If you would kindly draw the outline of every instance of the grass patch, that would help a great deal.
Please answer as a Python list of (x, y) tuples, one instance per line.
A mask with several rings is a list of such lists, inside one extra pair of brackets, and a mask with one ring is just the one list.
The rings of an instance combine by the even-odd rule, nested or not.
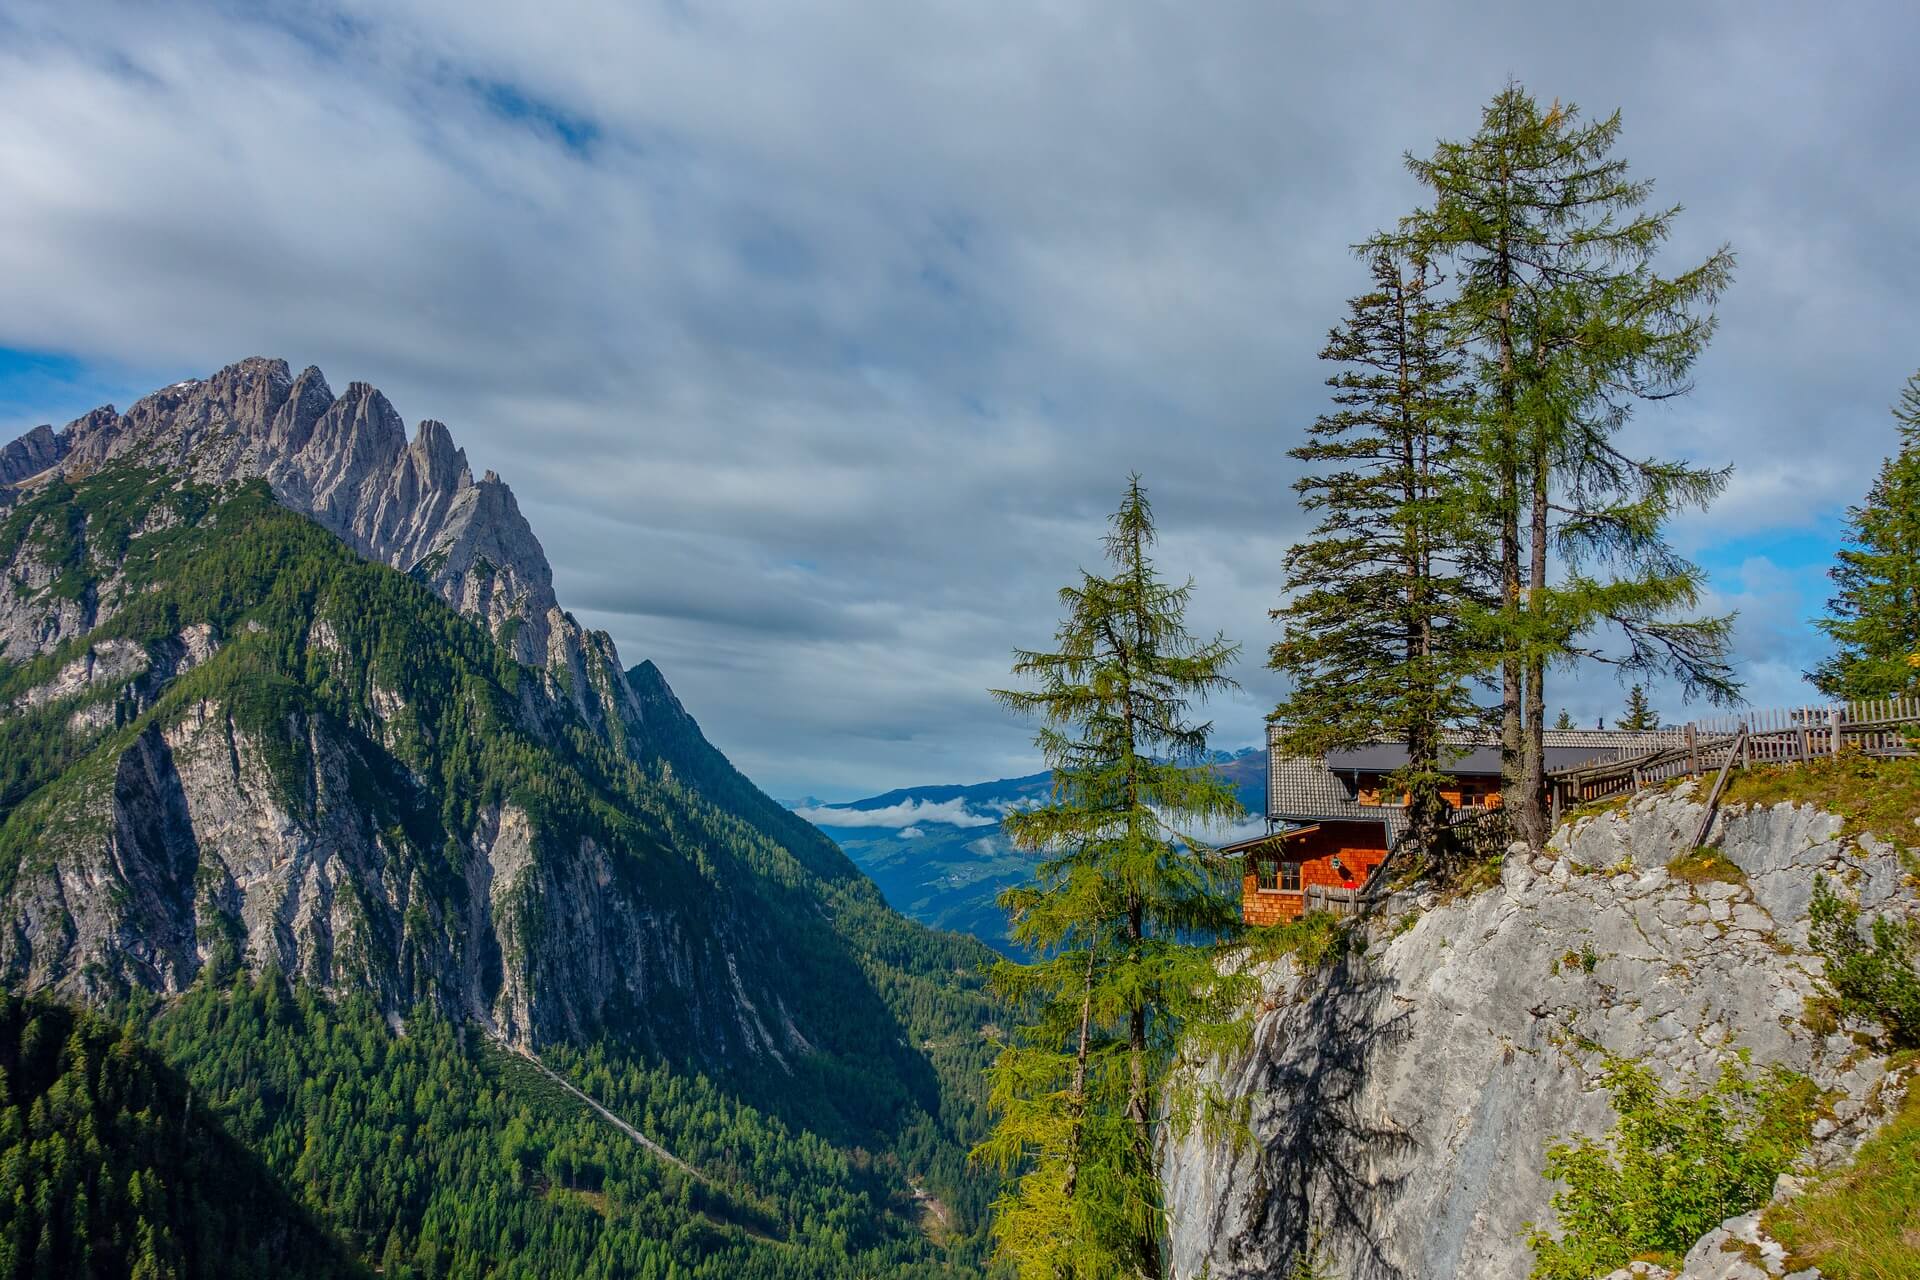
[(1558, 826), (1563, 827), (1608, 813), (1622, 811), (1639, 793), (1628, 791), (1615, 795), (1587, 802), (1564, 813)]
[(1910, 1082), (1900, 1113), (1862, 1147), (1850, 1167), (1822, 1177), (1802, 1196), (1767, 1211), (1766, 1230), (1790, 1248), (1789, 1270), (1817, 1265), (1828, 1280), (1920, 1280), (1920, 1081)]
[(1694, 886), (1715, 882), (1742, 885), (1748, 883), (1746, 873), (1717, 849), (1703, 847), (1676, 857), (1669, 862), (1667, 868), (1670, 876)]
[(1446, 883), (1439, 896), (1440, 905), (1447, 905), (1476, 895), (1500, 885), (1504, 864), (1504, 853), (1470, 863)]
[(1912, 849), (1920, 843), (1920, 758), (1879, 759), (1853, 752), (1800, 764), (1761, 766), (1731, 773), (1723, 803), (1728, 804), (1773, 805), (1784, 801), (1812, 805), (1840, 815), (1846, 820), (1845, 834), (1870, 833)]

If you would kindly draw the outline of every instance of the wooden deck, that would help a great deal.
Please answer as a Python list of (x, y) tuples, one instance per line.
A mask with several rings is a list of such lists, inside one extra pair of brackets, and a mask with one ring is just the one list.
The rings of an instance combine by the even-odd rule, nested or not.
[(1679, 778), (1717, 773), (1714, 800), (1728, 770), (1733, 766), (1806, 761), (1825, 755), (1836, 756), (1849, 749), (1880, 757), (1914, 756), (1914, 735), (1920, 728), (1920, 697), (1782, 708), (1751, 709), (1729, 716), (1687, 723), (1681, 744), (1620, 759), (1599, 760), (1548, 772), (1547, 779), (1554, 818), (1583, 805)]

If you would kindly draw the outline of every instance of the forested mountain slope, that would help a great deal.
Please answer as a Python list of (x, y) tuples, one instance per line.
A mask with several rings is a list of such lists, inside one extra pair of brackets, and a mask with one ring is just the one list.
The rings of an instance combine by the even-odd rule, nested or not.
[[(712, 748), (649, 663), (622, 675), (608, 638), (584, 632), (550, 601), (544, 557), (498, 481), (474, 483), (441, 427), (396, 451), (397, 415), (368, 387), (331, 401), (316, 370), (292, 381), (281, 362), (249, 361), (116, 414), (103, 410), (53, 436), (59, 461), (16, 482), (0, 533), (0, 963), (11, 987), (138, 1007), (186, 1073), (216, 1091), (241, 1135), (297, 1186), (314, 1162), (344, 1159), (354, 1094), (305, 1099), (317, 1079), (400, 1097), (388, 1065), (418, 1059), (448, 1104), (469, 1096), (488, 1152), (513, 1146), (504, 1127), (555, 1108), (606, 1134), (489, 1045), (536, 1050), (640, 1129), (713, 1155), (712, 1194), (783, 1224), (865, 1217), (849, 1248), (920, 1257), (909, 1177), (930, 1188), (971, 1231), (986, 1193), (967, 1176), (962, 1155), (978, 1125), (984, 948), (901, 920), (830, 841), (762, 795)], [(377, 1191), (364, 1184), (381, 1159), (337, 1166), (358, 1190), (308, 1188), (308, 1202), (332, 1215), (351, 1203), (356, 1247), (433, 1261), (441, 1244), (477, 1267), (506, 1247), (498, 1232), (428, 1246), (432, 1217), (405, 1187), (426, 1176), (483, 1198), (574, 1186), (569, 1176), (496, 1177), (515, 1161), (451, 1170), (443, 1147), (427, 1141)], [(279, 992), (304, 1013), (271, 1033), (261, 1055), (216, 1070), (236, 1035), (181, 1031), (220, 1026), (244, 992)], [(703, 1218), (662, 1169), (628, 1151), (619, 1204), (662, 1198), (645, 1231)], [(598, 1200), (552, 1259), (630, 1220)], [(544, 1193), (512, 1210), (536, 1236), (576, 1210)], [(401, 1136), (434, 1126), (438, 1105), (397, 1124)], [(345, 1026), (352, 1066), (328, 1077)], [(46, 457), (48, 442), (28, 439), (6, 456)]]
[[(1002, 951), (1014, 950), (1007, 937), (1007, 916), (996, 900), (1001, 889), (1031, 879), (1035, 858), (1014, 847), (1001, 828), (1001, 819), (1011, 810), (1041, 801), (1051, 792), (1052, 774), (1046, 772), (970, 785), (938, 785), (904, 788), (843, 804), (806, 806), (805, 813), (877, 883), (890, 904), (911, 918), (933, 927), (967, 933)], [(1250, 822), (1265, 815), (1266, 751), (1251, 747), (1234, 753), (1216, 752), (1215, 765), (1233, 785)]]
[(0, 1273), (82, 1277), (218, 1277), (265, 1280), (364, 1276), (368, 1273), (280, 1188), (257, 1157), (226, 1133), (174, 1071), (128, 1034), (91, 1015), (51, 1001), (0, 994), (0, 1168), (5, 1168), (9, 1194), (0, 1198)]

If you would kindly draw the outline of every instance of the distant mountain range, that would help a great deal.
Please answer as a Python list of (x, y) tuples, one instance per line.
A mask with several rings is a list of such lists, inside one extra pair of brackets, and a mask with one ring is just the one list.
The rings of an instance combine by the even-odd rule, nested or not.
[[(910, 918), (937, 928), (968, 933), (1007, 954), (1016, 950), (1008, 940), (1006, 917), (995, 901), (1001, 889), (1029, 878), (1038, 859), (1013, 847), (1001, 824), (1008, 812), (1044, 801), (1051, 788), (1050, 772), (968, 785), (932, 785), (899, 789), (856, 801), (830, 805), (807, 799), (795, 811), (829, 835), (878, 885), (889, 904)], [(1263, 828), (1267, 752), (1256, 747), (1216, 754), (1215, 763), (1232, 782), (1248, 817), (1229, 832), (1214, 833), (1220, 841)]]

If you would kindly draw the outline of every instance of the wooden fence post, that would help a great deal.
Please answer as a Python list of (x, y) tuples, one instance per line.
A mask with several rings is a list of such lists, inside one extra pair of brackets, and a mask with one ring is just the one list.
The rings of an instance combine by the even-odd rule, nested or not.
[(1743, 771), (1751, 769), (1752, 749), (1748, 725), (1743, 721), (1739, 727), (1741, 738), (1741, 766)]
[(1685, 742), (1687, 753), (1688, 775), (1693, 776), (1699, 774), (1699, 759), (1697, 751), (1696, 727), (1694, 722), (1689, 722), (1685, 727)]
[(1841, 710), (1837, 705), (1829, 709), (1829, 724), (1831, 735), (1831, 754), (1836, 757), (1840, 756), (1842, 745), (1841, 718)]

